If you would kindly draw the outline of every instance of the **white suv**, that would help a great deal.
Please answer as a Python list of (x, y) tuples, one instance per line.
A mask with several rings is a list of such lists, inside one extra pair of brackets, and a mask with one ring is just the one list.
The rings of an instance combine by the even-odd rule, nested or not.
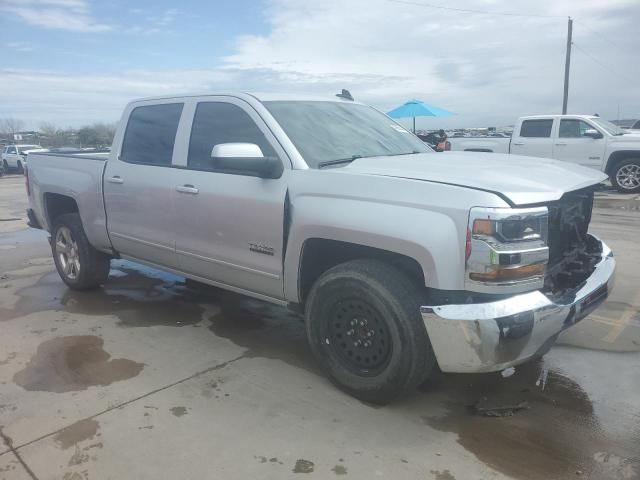
[(2, 166), (7, 173), (11, 169), (15, 170), (19, 173), (23, 173), (23, 168), (26, 163), (27, 153), (34, 151), (41, 151), (46, 150), (38, 145), (7, 145), (2, 152)]

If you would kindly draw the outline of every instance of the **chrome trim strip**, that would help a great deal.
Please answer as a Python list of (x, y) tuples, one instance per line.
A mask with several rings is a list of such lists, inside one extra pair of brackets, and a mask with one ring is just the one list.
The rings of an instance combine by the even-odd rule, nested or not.
[(174, 247), (172, 247), (148, 241), (122, 234), (113, 232), (109, 232), (111, 236), (138, 243), (149, 246), (158, 248), (175, 253)]
[(194, 258), (200, 260), (233, 268), (240, 270), (274, 279), (281, 279), (280, 275), (253, 269), (249, 267), (242, 266), (229, 262), (221, 260), (203, 256), (189, 252), (181, 250), (176, 250), (176, 253)]

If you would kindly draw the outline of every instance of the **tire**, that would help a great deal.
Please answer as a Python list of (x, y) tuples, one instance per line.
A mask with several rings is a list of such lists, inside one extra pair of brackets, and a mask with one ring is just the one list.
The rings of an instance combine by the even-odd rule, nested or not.
[(95, 288), (104, 283), (108, 277), (110, 266), (110, 256), (96, 250), (87, 240), (80, 217), (77, 213), (61, 215), (55, 219), (51, 233), (51, 246), (56, 268), (62, 280), (71, 288), (75, 290), (85, 290)]
[(313, 286), (309, 295), (305, 310), (306, 333), (313, 353), (332, 381), (340, 388), (358, 399), (375, 404), (386, 404), (406, 392), (414, 389), (430, 375), (437, 363), (420, 312), (422, 295), (419, 286), (397, 268), (379, 261), (369, 260), (353, 260), (334, 267), (323, 273)]
[(17, 163), (16, 170), (18, 174), (23, 174), (24, 172), (23, 166), (21, 161), (17, 161)]
[(610, 177), (613, 186), (619, 191), (623, 193), (640, 193), (640, 158), (631, 158), (619, 162), (614, 168)]
[(2, 163), (3, 163), (3, 168), (6, 173), (9, 173), (9, 167), (7, 162), (5, 158)]

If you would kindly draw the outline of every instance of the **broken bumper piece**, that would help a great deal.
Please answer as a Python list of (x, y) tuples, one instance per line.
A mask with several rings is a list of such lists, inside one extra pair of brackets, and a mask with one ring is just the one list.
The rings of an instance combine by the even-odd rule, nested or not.
[(589, 278), (574, 290), (566, 293), (558, 298), (551, 299), (539, 291), (514, 296), (507, 299), (486, 303), (427, 306), (421, 308), (422, 316), (441, 371), (464, 373), (497, 371), (520, 364), (547, 351), (552, 346), (560, 332), (580, 321), (606, 300), (613, 286), (615, 262), (612, 251), (601, 241), (602, 246), (601, 257)]

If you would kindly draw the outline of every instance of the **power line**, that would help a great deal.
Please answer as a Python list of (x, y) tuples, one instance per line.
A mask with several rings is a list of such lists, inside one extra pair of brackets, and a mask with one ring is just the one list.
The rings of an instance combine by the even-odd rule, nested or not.
[(467, 13), (489, 15), (494, 15), (516, 17), (550, 18), (566, 18), (566, 16), (556, 15), (528, 14), (509, 12), (500, 12), (458, 8), (419, 2), (415, 2), (410, 0), (386, 0), (390, 2), (423, 7), (439, 9)]
[(624, 74), (620, 74), (620, 72), (614, 72), (615, 68), (614, 70), (611, 66), (605, 64), (596, 58), (585, 50), (580, 47), (574, 41), (572, 44), (575, 49), (576, 49), (589, 58), (594, 62), (606, 70), (611, 74), (613, 73), (619, 76), (624, 77), (627, 81), (631, 82), (635, 82), (635, 80), (630, 80), (632, 79)]
[(577, 20), (573, 19), (576, 21), (583, 27), (590, 32), (598, 37), (602, 40), (603, 40), (614, 48), (619, 49), (621, 48), (621, 44), (616, 43), (604, 36), (600, 33), (587, 25), (584, 21), (580, 19)]

